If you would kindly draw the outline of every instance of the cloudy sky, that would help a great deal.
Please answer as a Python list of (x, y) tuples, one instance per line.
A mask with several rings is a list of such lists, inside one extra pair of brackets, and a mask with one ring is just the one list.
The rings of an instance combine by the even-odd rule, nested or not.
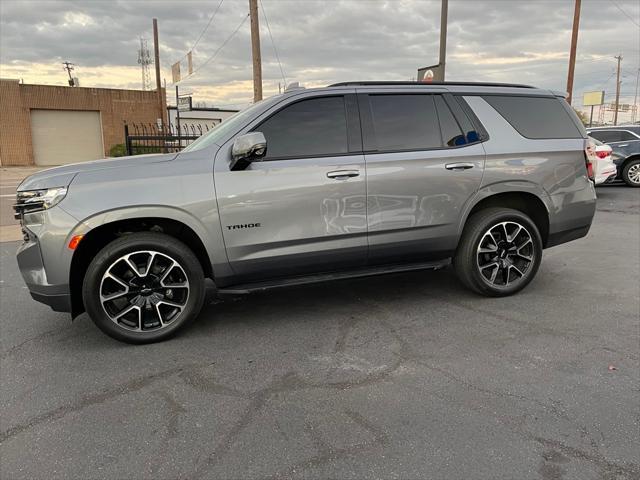
[[(250, 37), (247, 0), (168, 1), (164, 0), (63, 0), (29, 1), (1, 0), (0, 5), (0, 75), (5, 78), (22, 78), (25, 83), (66, 84), (66, 74), (60, 62), (67, 60), (74, 63), (82, 86), (121, 88), (142, 88), (137, 55), (140, 36), (147, 38), (152, 50), (152, 17), (159, 19), (162, 76), (172, 89), (170, 65), (183, 57), (182, 72), (187, 72), (184, 56), (201, 37), (194, 49), (195, 74), (180, 83), (182, 91), (193, 91), (195, 101), (206, 101), (208, 105), (243, 107), (252, 100)], [(336, 81), (373, 79), (406, 80), (414, 78), (418, 67), (437, 63), (440, 1), (378, 0), (261, 0), (261, 34), (265, 96), (278, 92), (278, 83), (298, 81), (307, 86), (325, 85)], [(447, 69), (447, 80), (518, 82), (565, 91), (574, 0), (450, 0)], [(615, 55), (622, 54), (622, 103), (633, 103), (640, 58), (640, 2), (633, 0), (583, 0), (574, 93), (580, 102), (583, 91), (605, 89), (608, 100), (613, 100), (615, 85)], [(274, 52), (274, 42), (281, 62), (281, 69)], [(264, 13), (271, 29), (272, 43)]]

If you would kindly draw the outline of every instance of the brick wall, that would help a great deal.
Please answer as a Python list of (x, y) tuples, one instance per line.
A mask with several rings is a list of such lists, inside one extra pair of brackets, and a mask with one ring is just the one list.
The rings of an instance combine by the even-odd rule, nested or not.
[[(30, 110), (37, 109), (100, 111), (101, 116), (105, 157), (114, 144), (124, 143), (124, 122), (133, 123), (155, 123), (159, 116), (157, 95), (155, 91), (127, 90), (19, 84), (17, 80), (0, 79), (0, 165), (34, 165), (31, 134)], [(163, 121), (167, 121), (165, 94), (163, 88), (162, 97)]]

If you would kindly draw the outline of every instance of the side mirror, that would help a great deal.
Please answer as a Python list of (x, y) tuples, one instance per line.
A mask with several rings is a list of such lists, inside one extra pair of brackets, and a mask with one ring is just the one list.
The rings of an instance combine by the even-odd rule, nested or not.
[(260, 132), (252, 132), (240, 136), (235, 139), (232, 148), (232, 159), (230, 167), (231, 170), (244, 170), (251, 162), (260, 160), (266, 155), (267, 145), (264, 135)]

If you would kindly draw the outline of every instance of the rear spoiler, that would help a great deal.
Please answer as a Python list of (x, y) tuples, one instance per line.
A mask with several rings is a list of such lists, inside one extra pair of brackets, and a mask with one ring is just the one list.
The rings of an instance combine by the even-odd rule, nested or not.
[(557, 97), (561, 97), (562, 98), (567, 99), (568, 95), (569, 95), (568, 92), (564, 91), (556, 90), (550, 90), (551, 94)]

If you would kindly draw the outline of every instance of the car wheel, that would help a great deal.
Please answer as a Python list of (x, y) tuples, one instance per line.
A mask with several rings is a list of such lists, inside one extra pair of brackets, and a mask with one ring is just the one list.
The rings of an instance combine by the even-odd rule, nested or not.
[(156, 342), (170, 337), (199, 314), (204, 301), (204, 276), (201, 264), (189, 248), (173, 237), (161, 233), (143, 232), (126, 235), (111, 242), (98, 253), (88, 267), (83, 284), (83, 299), (87, 312), (96, 325), (106, 334), (121, 341), (138, 344)]
[(622, 177), (626, 184), (632, 187), (640, 187), (640, 159), (636, 159), (627, 163), (623, 169)]
[(526, 286), (534, 277), (540, 265), (543, 250), (541, 236), (534, 222), (525, 214), (516, 210), (504, 208), (489, 208), (478, 212), (469, 218), (463, 232), (454, 260), (454, 265), (457, 275), (464, 285), (478, 293), (489, 296), (506, 296), (517, 292)]

